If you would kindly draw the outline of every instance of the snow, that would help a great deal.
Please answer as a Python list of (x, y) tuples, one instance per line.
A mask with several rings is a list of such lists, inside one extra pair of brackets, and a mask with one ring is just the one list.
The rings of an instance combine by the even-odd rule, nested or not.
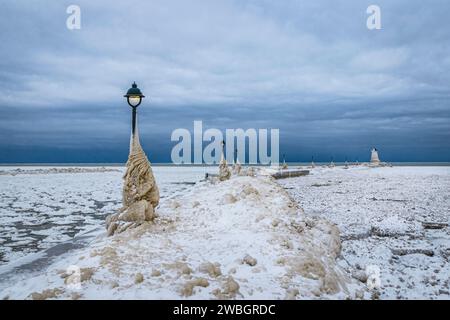
[[(408, 298), (449, 299), (450, 257), (450, 236), (449, 231), (450, 203), (449, 199), (450, 167), (394, 167), (372, 168), (352, 165), (349, 169), (320, 167), (312, 168), (309, 176), (278, 180), (271, 179), (274, 168), (261, 169), (255, 177), (237, 175), (224, 182), (201, 181), (206, 172), (217, 172), (217, 168), (192, 167), (188, 168), (154, 167), (155, 176), (161, 191), (161, 200), (154, 223), (147, 222), (136, 228), (108, 238), (104, 228), (104, 217), (120, 207), (123, 168), (114, 168), (119, 171), (43, 171), (4, 173), (0, 175), (0, 246), (4, 261), (0, 268), (0, 299), (335, 299), (376, 298), (387, 299)], [(442, 223), (438, 229), (425, 228), (424, 222)]]
[(450, 265), (448, 261), (450, 250), (450, 231), (448, 226), (441, 229), (424, 229), (422, 222), (450, 223), (450, 167), (396, 167), (370, 168), (359, 166), (345, 170), (341, 167), (312, 169), (310, 176), (288, 179), (279, 181), (304, 210), (307, 217), (319, 217), (327, 219), (337, 224), (341, 232), (342, 244), (342, 258), (339, 264), (350, 273), (358, 276), (365, 271), (367, 267), (376, 266), (380, 271), (380, 283), (379, 293), (381, 299), (449, 299)]
[(335, 226), (322, 219), (305, 219), (303, 212), (274, 180), (266, 176), (234, 176), (230, 180), (214, 183), (200, 182), (174, 196), (163, 198), (156, 212), (158, 216), (153, 223), (146, 222), (137, 228), (128, 230), (112, 237), (106, 237), (105, 232), (99, 234), (86, 246), (66, 253), (49, 262), (49, 265), (39, 271), (16, 275), (0, 284), (0, 298), (13, 299), (41, 299), (45, 298), (68, 299), (223, 299), (241, 299), (328, 298), (339, 299), (360, 297), (364, 287), (335, 264), (340, 251), (339, 231)]

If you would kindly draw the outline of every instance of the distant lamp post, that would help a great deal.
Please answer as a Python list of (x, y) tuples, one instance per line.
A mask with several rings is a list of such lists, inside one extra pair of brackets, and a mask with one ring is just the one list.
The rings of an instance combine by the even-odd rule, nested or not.
[(283, 158), (282, 169), (287, 169), (288, 167), (287, 162), (286, 164), (286, 159), (285, 154), (283, 154)]
[(130, 107), (132, 107), (132, 132), (133, 136), (135, 134), (136, 122), (136, 109), (141, 103), (143, 98), (145, 97), (137, 86), (137, 85), (134, 81), (132, 85), (132, 86), (127, 92), (127, 93), (123, 96), (127, 98), (127, 101)]
[(221, 181), (228, 180), (231, 176), (231, 171), (229, 170), (225, 156), (225, 142), (223, 139), (221, 144), (222, 146), (222, 150), (221, 159), (219, 165), (219, 180)]

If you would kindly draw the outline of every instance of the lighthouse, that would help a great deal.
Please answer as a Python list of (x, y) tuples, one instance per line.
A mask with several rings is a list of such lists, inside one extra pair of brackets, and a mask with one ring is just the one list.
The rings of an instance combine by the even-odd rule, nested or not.
[(380, 164), (380, 160), (378, 154), (378, 150), (376, 148), (372, 148), (371, 153), (371, 158), (370, 163), (373, 164), (377, 165)]

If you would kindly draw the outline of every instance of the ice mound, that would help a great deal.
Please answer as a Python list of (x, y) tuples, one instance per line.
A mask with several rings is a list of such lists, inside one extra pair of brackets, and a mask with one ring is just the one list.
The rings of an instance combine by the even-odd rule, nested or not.
[[(45, 273), (17, 281), (15, 285), (0, 292), (0, 298), (21, 299), (25, 298), (78, 299), (254, 299), (356, 298), (362, 284), (354, 280), (336, 265), (336, 257), (340, 254), (341, 246), (338, 228), (325, 220), (305, 218), (302, 210), (274, 180), (267, 176), (233, 176), (228, 180), (217, 183), (204, 182), (196, 185), (180, 196), (162, 201), (154, 220), (126, 230), (112, 237), (102, 236), (88, 247), (72, 252), (49, 266)], [(90, 277), (81, 277), (78, 286), (71, 281), (70, 287), (63, 276), (69, 268), (83, 274), (83, 270), (90, 270)], [(179, 205), (173, 206), (174, 201)]]
[(406, 234), (419, 231), (421, 228), (420, 224), (414, 221), (406, 221), (405, 219), (401, 218), (397, 215), (392, 215), (377, 222), (373, 223), (371, 232), (376, 235), (381, 236), (395, 236), (406, 235)]
[(132, 135), (130, 145), (130, 151), (128, 160), (126, 165), (127, 169), (124, 176), (123, 197), (123, 207), (118, 213), (108, 216), (106, 220), (106, 228), (109, 235), (122, 232), (131, 227), (135, 227), (146, 221), (152, 221), (155, 216), (154, 208), (159, 204), (159, 190), (157, 185), (149, 162), (140, 144), (138, 133)]

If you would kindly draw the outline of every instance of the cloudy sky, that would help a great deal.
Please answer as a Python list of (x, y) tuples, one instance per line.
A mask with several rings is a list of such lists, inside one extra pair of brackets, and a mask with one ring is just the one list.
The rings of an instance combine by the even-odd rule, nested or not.
[[(138, 110), (142, 144), (152, 162), (169, 162), (173, 143), (169, 138), (175, 128), (193, 129), (193, 120), (202, 120), (205, 128), (280, 128), (280, 154), (286, 153), (287, 161), (309, 161), (312, 155), (318, 160), (368, 160), (370, 147), (377, 146), (384, 161), (450, 161), (450, 3), (446, 0), (422, 1), (340, 0), (287, 0), (123, 1), (50, 1), (2, 0), (0, 14), (0, 162), (122, 162), (126, 160), (130, 126), (130, 110), (122, 96), (134, 80), (147, 97)], [(81, 30), (66, 29), (67, 7), (75, 3), (81, 7)], [(372, 4), (380, 5), (382, 30), (368, 30), (366, 8)]]

